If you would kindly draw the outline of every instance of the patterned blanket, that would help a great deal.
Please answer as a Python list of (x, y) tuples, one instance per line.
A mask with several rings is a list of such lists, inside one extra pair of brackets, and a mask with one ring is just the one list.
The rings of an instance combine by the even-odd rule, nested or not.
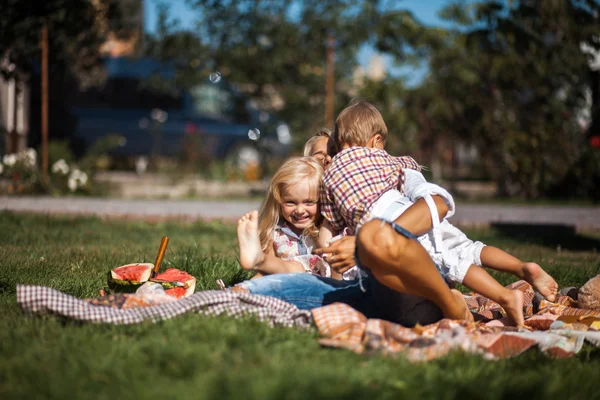
[(187, 313), (196, 313), (213, 316), (224, 314), (233, 317), (252, 315), (261, 320), (266, 321), (272, 326), (280, 326), (306, 328), (311, 327), (312, 319), (310, 312), (301, 310), (291, 304), (272, 297), (229, 291), (203, 291), (179, 300), (152, 306), (144, 297), (124, 294), (115, 295), (94, 299), (82, 300), (47, 287), (24, 285), (17, 285), (17, 303), (26, 314), (35, 315), (51, 314), (83, 322), (104, 323), (119, 325), (135, 324), (145, 321), (155, 322), (172, 318)]
[(323, 346), (349, 349), (357, 353), (381, 352), (387, 354), (404, 354), (410, 361), (426, 361), (444, 356), (453, 350), (461, 350), (469, 353), (478, 354), (488, 359), (501, 359), (518, 355), (535, 346), (549, 356), (559, 358), (572, 356), (581, 350), (585, 339), (594, 345), (600, 346), (600, 312), (576, 308), (576, 301), (568, 296), (559, 296), (554, 304), (537, 298), (531, 286), (522, 280), (507, 287), (524, 292), (525, 304), (526, 325), (530, 330), (506, 326), (505, 312), (497, 303), (478, 295), (465, 295), (465, 299), (475, 317), (476, 323), (470, 323), (445, 319), (431, 325), (408, 328), (387, 321), (376, 319), (368, 319), (360, 313), (347, 305), (338, 303), (313, 310), (313, 317), (319, 331), (323, 337), (319, 341)]
[(300, 310), (293, 305), (275, 298), (240, 292), (219, 290), (198, 292), (186, 298), (154, 305), (151, 298), (128, 294), (109, 295), (93, 299), (79, 299), (50, 288), (39, 286), (17, 285), (17, 302), (25, 313), (31, 315), (53, 315), (84, 322), (122, 325), (165, 320), (187, 313), (197, 313), (211, 316), (224, 314), (233, 317), (252, 315), (274, 326), (309, 328), (314, 322), (322, 337), (319, 341), (323, 346), (349, 349), (357, 353), (404, 354), (410, 361), (424, 361), (442, 357), (454, 350), (460, 350), (490, 359), (501, 359), (518, 355), (535, 346), (551, 357), (569, 357), (580, 351), (585, 340), (600, 347), (600, 312), (579, 309), (575, 299), (567, 295), (559, 296), (554, 304), (536, 297), (530, 285), (522, 280), (507, 287), (516, 290), (522, 290), (525, 298), (526, 325), (529, 330), (506, 326), (505, 312), (497, 303), (478, 295), (464, 296), (477, 322), (473, 323), (444, 319), (434, 324), (409, 328), (380, 319), (369, 319), (348, 305), (337, 303), (307, 311)]

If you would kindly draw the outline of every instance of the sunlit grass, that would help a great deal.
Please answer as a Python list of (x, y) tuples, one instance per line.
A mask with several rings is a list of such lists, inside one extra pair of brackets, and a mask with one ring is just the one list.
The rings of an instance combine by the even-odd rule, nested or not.
[[(423, 364), (411, 364), (401, 357), (359, 356), (348, 351), (319, 348), (316, 330), (273, 329), (258, 321), (188, 315), (156, 324), (146, 323), (134, 326), (86, 325), (51, 318), (25, 318), (15, 304), (15, 286), (19, 283), (39, 284), (52, 287), (78, 297), (93, 297), (104, 284), (107, 270), (131, 262), (153, 262), (162, 236), (169, 236), (170, 240), (163, 267), (173, 266), (187, 271), (198, 278), (197, 290), (216, 289), (215, 278), (222, 278), (230, 284), (246, 277), (237, 264), (235, 229), (233, 224), (211, 223), (178, 224), (128, 221), (104, 221), (96, 218), (54, 217), (0, 213), (0, 398), (83, 398), (136, 398), (245, 399), (390, 398), (593, 398), (598, 396), (597, 376), (600, 365), (600, 351), (588, 346), (573, 359), (552, 360), (534, 350), (514, 359), (494, 362), (457, 353), (443, 359)], [(468, 232), (472, 236), (506, 249), (523, 259), (536, 260), (555, 276), (562, 286), (580, 285), (600, 271), (600, 254), (592, 249), (599, 240), (597, 235), (559, 238), (561, 247), (535, 236), (529, 240), (501, 235), (493, 230), (481, 229)], [(504, 284), (514, 278), (496, 274)]]

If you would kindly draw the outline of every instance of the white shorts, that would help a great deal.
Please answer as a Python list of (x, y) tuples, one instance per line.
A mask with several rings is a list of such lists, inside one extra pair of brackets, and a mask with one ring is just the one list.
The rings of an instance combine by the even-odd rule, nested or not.
[[(472, 241), (460, 230), (445, 220), (440, 222), (436, 212), (432, 212), (433, 227), (431, 231), (416, 238), (429, 254), (434, 262), (438, 264), (448, 279), (454, 282), (462, 283), (467, 272), (471, 265), (481, 266), (481, 252), (485, 244), (478, 241)], [(413, 204), (411, 200), (396, 190), (390, 190), (382, 195), (373, 205), (370, 215), (370, 219), (377, 218), (393, 221), (397, 218)]]

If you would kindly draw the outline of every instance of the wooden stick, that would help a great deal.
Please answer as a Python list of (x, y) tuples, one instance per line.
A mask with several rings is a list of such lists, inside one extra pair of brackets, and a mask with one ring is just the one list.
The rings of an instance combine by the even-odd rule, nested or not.
[(162, 263), (165, 254), (169, 239), (167, 236), (163, 236), (161, 242), (157, 256), (153, 270), (153, 275), (155, 275), (159, 272), (161, 263)]

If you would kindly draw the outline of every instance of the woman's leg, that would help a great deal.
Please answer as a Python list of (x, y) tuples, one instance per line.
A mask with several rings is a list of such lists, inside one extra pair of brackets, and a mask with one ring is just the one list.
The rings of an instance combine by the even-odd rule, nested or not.
[(453, 319), (462, 319), (472, 321), (473, 317), (460, 293), (449, 288), (427, 252), (414, 238), (410, 233), (397, 231), (391, 225), (380, 220), (372, 220), (364, 225), (359, 231), (357, 238), (357, 256), (362, 266), (366, 267), (379, 282), (398, 292), (425, 297), (437, 305), (442, 311), (445, 317)]
[[(242, 282), (235, 286), (231, 290), (248, 292), (254, 294), (270, 296), (286, 301), (302, 309), (310, 309), (338, 302), (347, 304), (364, 312), (366, 308), (361, 305), (365, 300), (366, 294), (361, 291), (359, 280), (343, 281), (318, 276), (307, 273), (294, 273), (292, 274), (274, 274)], [(368, 285), (367, 281), (363, 278), (363, 284)]]

